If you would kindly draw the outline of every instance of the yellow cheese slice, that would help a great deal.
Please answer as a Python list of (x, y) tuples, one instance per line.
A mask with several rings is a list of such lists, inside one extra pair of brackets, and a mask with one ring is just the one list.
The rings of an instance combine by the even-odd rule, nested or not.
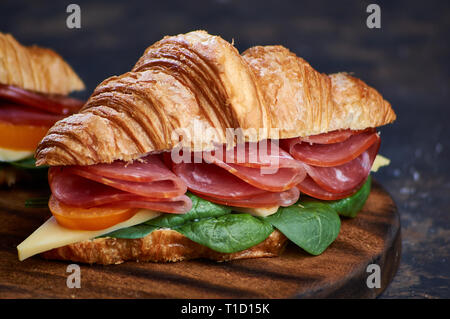
[(378, 154), (375, 159), (371, 169), (372, 172), (377, 172), (379, 168), (383, 167), (384, 166), (388, 166), (390, 163), (390, 159), (387, 158), (383, 156)]
[(11, 149), (0, 148), (0, 161), (9, 162), (11, 162), (21, 160), (30, 157), (32, 157), (34, 153), (33, 151), (9, 150)]
[(233, 207), (233, 210), (239, 212), (251, 214), (251, 215), (265, 217), (273, 214), (276, 213), (279, 207), (280, 206), (272, 206), (274, 207), (262, 208), (251, 208), (237, 207)]
[(122, 228), (130, 227), (144, 222), (157, 217), (161, 213), (149, 210), (141, 210), (131, 218), (123, 222), (106, 229), (96, 231), (74, 230), (62, 227), (56, 221), (54, 217), (52, 217), (48, 220), (19, 245), (17, 247), (19, 260), (21, 261), (32, 256), (52, 249), (94, 238)]

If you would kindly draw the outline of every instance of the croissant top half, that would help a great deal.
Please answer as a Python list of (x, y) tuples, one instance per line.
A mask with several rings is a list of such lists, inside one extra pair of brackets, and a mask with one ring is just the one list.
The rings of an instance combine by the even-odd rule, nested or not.
[(37, 148), (36, 157), (38, 165), (88, 165), (98, 163), (110, 163), (115, 160), (134, 160), (149, 152), (169, 150), (178, 145), (193, 150), (208, 150), (227, 142), (227, 128), (239, 128), (244, 133), (246, 141), (257, 141), (268, 138), (286, 138), (311, 135), (339, 129), (361, 129), (386, 124), (395, 120), (395, 114), (389, 104), (378, 92), (361, 81), (344, 73), (329, 76), (317, 72), (305, 61), (281, 46), (252, 47), (241, 56), (233, 45), (219, 37), (210, 35), (203, 30), (188, 33), (164, 38), (148, 48), (130, 72), (109, 78), (99, 84), (81, 111), (58, 122), (53, 126)]
[(17, 42), (15, 38), (9, 34), (0, 33), (0, 84), (11, 85), (32, 91), (49, 94), (59, 94), (66, 95), (73, 91), (84, 90), (84, 84), (73, 70), (63, 59), (63, 58), (52, 50), (34, 46), (26, 47)]

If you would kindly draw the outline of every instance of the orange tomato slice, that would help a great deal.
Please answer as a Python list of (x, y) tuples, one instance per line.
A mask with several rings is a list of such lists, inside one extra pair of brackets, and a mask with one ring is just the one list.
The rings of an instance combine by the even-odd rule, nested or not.
[(59, 225), (70, 229), (83, 230), (100, 230), (108, 228), (129, 219), (135, 215), (138, 210), (137, 209), (121, 208), (105, 208), (101, 207), (87, 208), (81, 208), (67, 205), (59, 201), (53, 196), (51, 196), (49, 202), (49, 208)]
[(0, 121), (0, 148), (4, 148), (14, 150), (21, 150), (34, 151), (39, 143), (46, 134), (50, 127), (46, 126), (22, 125), (8, 123)]

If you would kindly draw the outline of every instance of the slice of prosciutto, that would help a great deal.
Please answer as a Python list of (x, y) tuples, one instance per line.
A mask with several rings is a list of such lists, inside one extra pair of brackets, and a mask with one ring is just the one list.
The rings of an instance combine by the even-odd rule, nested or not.
[[(280, 149), (276, 144), (265, 141), (261, 143), (248, 143), (240, 145), (232, 149), (226, 150), (225, 146), (212, 152), (206, 152), (193, 155), (190, 163), (171, 163), (172, 170), (185, 182), (189, 190), (205, 199), (226, 205), (246, 207), (259, 207), (288, 206), (297, 201), (299, 196), (299, 191), (294, 187), (306, 177), (306, 172), (302, 164), (294, 159), (286, 152)], [(203, 161), (195, 163), (193, 156), (203, 155)]]
[(80, 111), (78, 110), (83, 106), (84, 102), (78, 99), (60, 95), (55, 95), (43, 94), (26, 90), (15, 86), (0, 84), (0, 100), (10, 101), (16, 104), (31, 107), (54, 114), (67, 115)]
[(100, 183), (131, 193), (146, 197), (161, 198), (167, 198), (176, 197), (184, 194), (187, 190), (186, 184), (171, 171), (168, 169), (157, 155), (149, 155), (137, 161), (127, 163), (120, 161), (116, 161), (110, 164), (100, 164), (85, 166), (74, 166), (67, 168), (69, 172)]
[(297, 185), (297, 188), (303, 193), (310, 196), (318, 199), (327, 200), (336, 200), (340, 199), (345, 198), (355, 193), (359, 188), (365, 181), (365, 180), (357, 187), (348, 191), (340, 193), (335, 193), (329, 192), (320, 187), (311, 177), (307, 176), (301, 183)]
[(377, 136), (376, 142), (360, 155), (356, 158), (344, 164), (332, 167), (319, 167), (310, 165), (303, 163), (308, 174), (315, 183), (328, 192), (339, 194), (350, 192), (359, 186), (366, 179), (370, 172), (370, 170), (377, 154), (380, 144), (380, 139), (378, 135)]
[(295, 138), (292, 140), (296, 140), (310, 143), (319, 144), (330, 144), (342, 142), (346, 140), (351, 136), (359, 132), (355, 131), (347, 129), (348, 130), (338, 130), (321, 134), (304, 137)]
[(249, 207), (260, 207), (287, 206), (291, 205), (297, 201), (299, 197), (299, 191), (294, 187), (288, 190), (280, 192), (272, 192), (261, 189), (251, 185), (225, 170), (213, 164), (201, 163), (180, 163), (173, 166), (175, 172), (187, 185), (190, 191), (207, 200), (217, 203), (230, 206)]
[(337, 130), (325, 133), (303, 137), (295, 138), (293, 139), (297, 139), (300, 141), (317, 144), (330, 144), (342, 142), (346, 140), (353, 135), (358, 134), (364, 132), (375, 132), (375, 128), (369, 128), (362, 130), (353, 130), (347, 129), (341, 130)]
[(372, 145), (378, 141), (379, 137), (377, 133), (368, 131), (352, 135), (344, 141), (331, 144), (313, 144), (305, 142), (298, 138), (286, 140), (282, 142), (284, 146), (294, 158), (304, 163), (315, 166), (326, 167), (331, 167), (340, 165), (350, 161), (356, 158), (360, 155)]
[(183, 195), (178, 197), (167, 200), (152, 201), (147, 198), (140, 200), (125, 200), (112, 204), (114, 205), (108, 204), (98, 207), (104, 207), (127, 208), (136, 208), (147, 209), (156, 211), (160, 212), (180, 214), (187, 213), (192, 207), (192, 202), (188, 196)]
[[(113, 179), (92, 173), (89, 169), (83, 170), (87, 167), (50, 167), (49, 172), (49, 183), (54, 197), (67, 205), (86, 208), (103, 207), (143, 208), (170, 213), (185, 213), (189, 211), (192, 205), (191, 200), (185, 195), (186, 187), (182, 181), (166, 168), (167, 173), (163, 173), (162, 161), (151, 159), (148, 164), (150, 168), (155, 164), (155, 171), (160, 168), (159, 176), (150, 178), (151, 170), (140, 173), (140, 178), (153, 181), (145, 182), (129, 182), (130, 176), (124, 177), (127, 167), (124, 163), (114, 164), (117, 168), (115, 176), (123, 179), (117, 178)], [(135, 162), (128, 165), (131, 178), (135, 178), (141, 164), (134, 166)], [(103, 168), (96, 168), (101, 172)], [(108, 168), (102, 171), (109, 171)]]
[(181, 163), (177, 164), (173, 163), (172, 169), (177, 176), (180, 177), (187, 186), (189, 190), (203, 197), (207, 196), (213, 198), (230, 200), (237, 199), (247, 199), (267, 193), (267, 191), (253, 186), (240, 179), (227, 171), (213, 164), (209, 164), (204, 162), (202, 163)]
[(267, 141), (264, 143), (244, 143), (241, 154), (238, 146), (230, 150), (226, 150), (224, 145), (220, 152), (207, 152), (203, 153), (204, 159), (208, 162), (213, 163), (251, 185), (260, 189), (272, 192), (281, 192), (292, 188), (303, 180), (306, 176), (306, 172), (303, 166), (288, 153), (277, 146), (276, 144)]
[(22, 125), (45, 126), (50, 127), (56, 122), (64, 117), (64, 115), (59, 115), (53, 114), (24, 106), (15, 105), (8, 102), (0, 102), (0, 121), (7, 122), (13, 124)]
[(286, 207), (290, 206), (294, 204), (298, 201), (300, 193), (299, 189), (295, 187), (283, 192), (266, 192), (262, 194), (254, 196), (250, 198), (240, 199), (224, 199), (212, 197), (201, 195), (201, 197), (212, 202), (224, 205), (231, 206), (239, 207), (256, 208), (266, 207), (281, 206)]

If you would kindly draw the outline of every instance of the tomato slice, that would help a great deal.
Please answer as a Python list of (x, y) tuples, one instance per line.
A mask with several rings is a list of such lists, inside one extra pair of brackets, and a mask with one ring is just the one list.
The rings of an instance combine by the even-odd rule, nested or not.
[(14, 86), (0, 84), (0, 98), (20, 105), (24, 105), (50, 112), (56, 114), (66, 115), (78, 112), (85, 102), (78, 99), (69, 97), (62, 95), (56, 95), (44, 94), (33, 92)]
[(51, 196), (49, 202), (49, 208), (59, 225), (70, 229), (83, 230), (100, 230), (108, 228), (127, 220), (134, 216), (138, 210), (137, 209), (123, 208), (104, 208), (100, 207), (88, 208), (82, 208), (70, 206), (63, 203), (58, 200), (53, 196)]
[(50, 126), (19, 125), (0, 121), (0, 148), (4, 148), (14, 150), (21, 150), (34, 151), (39, 143), (49, 130)]

